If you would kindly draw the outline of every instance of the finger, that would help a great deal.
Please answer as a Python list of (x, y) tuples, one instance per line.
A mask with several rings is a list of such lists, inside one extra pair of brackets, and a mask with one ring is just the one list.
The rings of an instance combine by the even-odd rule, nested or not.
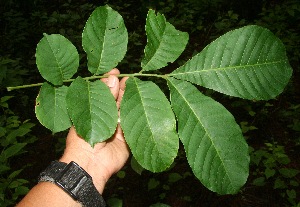
[(117, 68), (113, 68), (112, 70), (105, 74), (106, 75), (119, 75), (120, 73), (120, 72)]
[(119, 123), (116, 129), (115, 136), (115, 138), (121, 141), (126, 143), (123, 132)]
[(110, 90), (113, 95), (115, 99), (117, 99), (119, 91), (119, 79), (115, 76), (119, 74), (120, 74), (119, 70), (115, 68), (113, 69), (109, 72), (104, 75), (109, 75), (109, 77), (107, 78), (102, 78), (101, 81), (105, 83), (110, 89)]
[(126, 82), (129, 77), (123, 77), (120, 82), (120, 90), (121, 88), (124, 92), (126, 87)]
[[(106, 76), (107, 75), (119, 75), (120, 73), (120, 71), (116, 68), (113, 69), (107, 73), (103, 74)], [(102, 78), (101, 81), (103, 81), (105, 84), (108, 80), (108, 78)]]
[(124, 94), (126, 86), (126, 80), (130, 77), (126, 77), (122, 78), (122, 79), (119, 84), (119, 88), (117, 102), (117, 106), (119, 110), (120, 107), (120, 103), (121, 105), (122, 98)]
[(107, 82), (106, 83), (106, 84), (109, 88), (115, 99), (116, 100), (117, 100), (119, 92), (119, 79), (114, 75), (110, 75), (108, 78)]

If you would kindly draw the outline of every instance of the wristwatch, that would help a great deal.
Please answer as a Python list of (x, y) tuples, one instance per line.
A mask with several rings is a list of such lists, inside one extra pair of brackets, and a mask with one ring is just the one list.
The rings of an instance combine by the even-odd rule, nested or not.
[(63, 162), (56, 161), (52, 161), (50, 165), (39, 175), (39, 182), (49, 182), (54, 183), (68, 193), (72, 198), (80, 203), (85, 207), (105, 207), (106, 205), (104, 200), (100, 193), (98, 192), (93, 183), (92, 178), (87, 172), (76, 163), (72, 161), (68, 164)]

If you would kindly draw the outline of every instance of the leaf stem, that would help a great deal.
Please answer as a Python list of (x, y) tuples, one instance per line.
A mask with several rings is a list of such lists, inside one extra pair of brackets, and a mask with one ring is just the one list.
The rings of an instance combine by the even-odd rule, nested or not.
[[(135, 77), (139, 76), (150, 77), (154, 77), (163, 78), (165, 79), (167, 75), (151, 74), (134, 73), (132, 74), (120, 74), (115, 76), (120, 77)], [(36, 84), (32, 84), (17, 86), (7, 87), (7, 91), (10, 91), (20, 89), (33, 87), (37, 87), (42, 85), (44, 83), (34, 83)], [(101, 75), (99, 76), (92, 76), (83, 78), (83, 79), (88, 80), (98, 79), (105, 78), (109, 77), (109, 75)], [(65, 83), (74, 81), (76, 79), (70, 79), (62, 81)]]

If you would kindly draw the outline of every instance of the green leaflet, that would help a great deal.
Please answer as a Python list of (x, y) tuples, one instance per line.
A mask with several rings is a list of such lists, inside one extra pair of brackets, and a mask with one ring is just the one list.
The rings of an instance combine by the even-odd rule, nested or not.
[(95, 9), (87, 21), (84, 29), (82, 35), (82, 44), (84, 49), (87, 54), (88, 62), (88, 67), (89, 71), (95, 75), (102, 74), (109, 71), (114, 67), (123, 59), (125, 55), (127, 50), (128, 36), (127, 30), (124, 23), (121, 15), (108, 6), (102, 6)]
[[(7, 139), (5, 139), (7, 143), (13, 143), (17, 141), (17, 137), (23, 137), (30, 132), (32, 127), (36, 125), (35, 124), (28, 122), (26, 122), (19, 126), (19, 128), (7, 133), (6, 130), (4, 133), (6, 133), (6, 138)], [(4, 136), (5, 134), (1, 133), (2, 130), (0, 130), (0, 137)]]
[[(14, 143), (14, 145), (12, 145), (9, 147), (5, 149), (2, 149), (2, 151), (0, 155), (0, 160), (1, 164), (6, 160), (18, 154), (27, 144), (28, 143)], [(1, 173), (1, 169), (0, 171)]]
[(71, 126), (71, 122), (67, 111), (66, 96), (68, 88), (67, 86), (62, 86), (57, 88), (52, 86), (46, 82), (42, 84), (39, 94), (36, 100), (36, 104), (35, 109), (36, 116), (42, 125), (54, 132), (53, 133), (62, 131), (67, 129)]
[(142, 71), (156, 70), (161, 68), (165, 66), (170, 62), (174, 62), (184, 50), (188, 41), (188, 33), (176, 30), (174, 26), (167, 22), (163, 14), (158, 13), (156, 16), (154, 10), (149, 10), (146, 22), (147, 44), (144, 51), (145, 55), (143, 59), (141, 64), (142, 68)]
[(184, 65), (171, 73), (171, 76), (178, 79), (187, 80), (191, 82), (220, 92), (229, 95), (247, 99), (264, 100), (270, 99), (275, 97), (282, 92), (284, 88), (287, 84), (292, 74), (292, 70), (288, 62), (284, 46), (278, 38), (267, 29), (257, 26), (252, 25), (231, 31), (220, 37), (205, 48), (205, 49), (195, 56)]
[(220, 194), (232, 194), (237, 193), (240, 188), (245, 184), (249, 173), (249, 162), (248, 147), (242, 135), (240, 128), (236, 123), (233, 116), (220, 104), (209, 97), (204, 95), (190, 83), (172, 78), (168, 78), (168, 83), (171, 93), (171, 104), (178, 120), (178, 129), (179, 137), (184, 145), (188, 161), (195, 175), (207, 188)]
[(44, 79), (50, 82), (55, 85), (62, 85), (63, 81), (72, 77), (77, 71), (79, 64), (79, 55), (74, 45), (67, 39), (61, 35), (57, 34), (48, 35), (44, 33), (44, 37), (40, 41), (37, 46), (36, 51), (36, 64), (40, 73)]
[(73, 81), (68, 90), (67, 97), (67, 103), (69, 115), (76, 129), (76, 132), (86, 140), (90, 144), (93, 146), (97, 143), (104, 141), (110, 138), (114, 133), (117, 125), (118, 113), (116, 103), (114, 98), (109, 89), (103, 82), (99, 80), (92, 82), (87, 81), (79, 77)]
[(153, 172), (159, 172), (164, 170), (171, 165), (178, 152), (179, 144), (179, 140), (176, 131), (176, 121), (169, 102), (159, 87), (152, 82), (148, 81), (142, 81), (136, 78), (129, 78), (126, 82), (126, 89), (122, 100), (120, 113), (121, 119), (121, 126), (123, 130), (127, 144), (128, 144), (135, 158), (142, 167)]

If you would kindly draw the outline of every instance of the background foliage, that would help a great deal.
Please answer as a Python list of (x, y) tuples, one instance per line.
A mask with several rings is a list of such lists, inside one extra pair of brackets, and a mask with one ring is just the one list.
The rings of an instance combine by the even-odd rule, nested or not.
[[(190, 41), (186, 50), (174, 64), (167, 67), (163, 73), (168, 73), (182, 64), (214, 39), (228, 31), (245, 25), (256, 24), (268, 28), (282, 40), (286, 47), (289, 59), (294, 71), (292, 79), (285, 92), (274, 100), (253, 102), (233, 98), (199, 87), (204, 94), (209, 95), (220, 102), (233, 114), (240, 125), (250, 146), (251, 164), (251, 174), (245, 187), (236, 196), (219, 196), (206, 190), (192, 175), (186, 163), (184, 152), (181, 148), (173, 166), (165, 173), (154, 174), (144, 171), (139, 175), (128, 165), (110, 180), (104, 195), (112, 206), (149, 206), (155, 203), (165, 203), (171, 206), (292, 206), (296, 206), (300, 201), (300, 175), (296, 169), (300, 169), (299, 153), (300, 147), (300, 72), (299, 64), (300, 50), (300, 2), (296, 0), (269, 0), (255, 1), (205, 0), (129, 1), (114, 0), (110, 1), (34, 0), (23, 1), (9, 0), (0, 2), (1, 45), (0, 52), (1, 118), (0, 123), (1, 165), (8, 166), (7, 171), (1, 173), (0, 192), (6, 192), (1, 194), (0, 199), (4, 206), (16, 202), (34, 183), (37, 175), (50, 161), (59, 157), (64, 146), (64, 132), (53, 136), (39, 124), (34, 113), (34, 105), (37, 88), (6, 92), (6, 86), (43, 82), (36, 67), (34, 57), (36, 45), (44, 33), (52, 34), (57, 33), (65, 36), (77, 47), (80, 58), (80, 69), (84, 69), (86, 59), (81, 44), (81, 33), (86, 20), (94, 8), (107, 3), (122, 15), (129, 33), (129, 49), (125, 58), (118, 67), (124, 73), (130, 73), (140, 67), (141, 54), (146, 42), (144, 25), (148, 9), (153, 8), (162, 13), (178, 29), (190, 33)], [(9, 147), (18, 148), (9, 156), (5, 156)], [(80, 75), (84, 76), (89, 74), (81, 70)], [(13, 139), (9, 138), (11, 133), (15, 134)]]

